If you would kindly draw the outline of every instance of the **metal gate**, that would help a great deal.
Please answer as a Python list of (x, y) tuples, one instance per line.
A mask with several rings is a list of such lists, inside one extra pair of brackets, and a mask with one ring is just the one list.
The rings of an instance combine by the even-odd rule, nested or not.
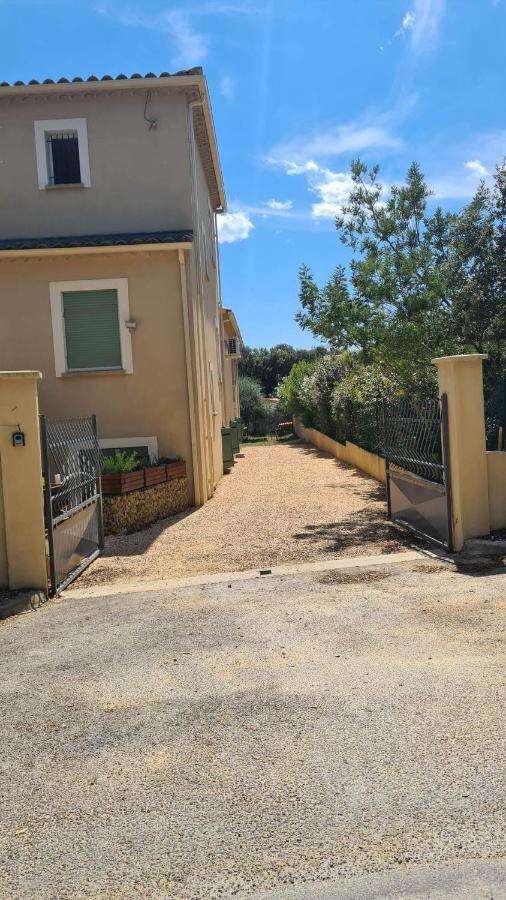
[(50, 596), (54, 596), (71, 582), (102, 552), (104, 546), (101, 487), (101, 453), (97, 438), (95, 417), (70, 419), (51, 419), (41, 416), (40, 420), (44, 490), (44, 505), (49, 564)]
[(440, 399), (431, 399), (418, 403), (406, 401), (396, 404), (384, 404), (384, 444), (387, 478), (388, 517), (452, 551), (451, 485), (449, 457), (447, 397), (445, 393)]

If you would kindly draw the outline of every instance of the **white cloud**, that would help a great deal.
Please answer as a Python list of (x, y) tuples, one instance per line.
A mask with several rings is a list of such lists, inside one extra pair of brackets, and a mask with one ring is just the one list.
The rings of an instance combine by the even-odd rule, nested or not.
[(274, 165), (279, 165), (285, 168), (286, 174), (290, 176), (298, 175), (313, 172), (319, 172), (319, 167), (314, 160), (310, 160), (304, 163), (300, 164), (287, 160), (277, 160), (270, 157), (269, 162)]
[(476, 159), (464, 163), (465, 167), (469, 169), (473, 174), (481, 178), (486, 178), (489, 174), (487, 168), (482, 164), (480, 160)]
[(285, 201), (279, 201), (275, 199), (270, 199), (266, 204), (269, 208), (275, 211), (285, 211), (290, 210), (293, 206), (293, 201), (289, 200)]
[(175, 66), (190, 67), (200, 63), (206, 58), (208, 51), (208, 40), (207, 36), (196, 31), (192, 26), (186, 14), (178, 10), (171, 10), (162, 14), (162, 26), (172, 38), (175, 44), (175, 53), (172, 61)]
[(386, 46), (390, 46), (400, 38), (405, 39), (410, 33), (410, 52), (416, 54), (433, 48), (437, 40), (445, 8), (446, 0), (414, 0), (414, 8), (405, 12), (400, 26), (390, 39), (379, 45), (379, 49), (383, 51)]
[(416, 18), (415, 14), (411, 11), (407, 11), (404, 16), (402, 21), (401, 28), (402, 32), (405, 33), (410, 30), (414, 28)]
[[(309, 160), (305, 163), (297, 164), (287, 160), (279, 161), (275, 159), (271, 159), (272, 164), (283, 166), (286, 174), (291, 176), (300, 175), (306, 176), (309, 191), (319, 199), (311, 205), (311, 217), (316, 220), (325, 219), (333, 219), (341, 213), (343, 204), (347, 202), (353, 183), (350, 172), (336, 171), (320, 166), (313, 160)], [(272, 203), (277, 201), (270, 201), (267, 205), (275, 209), (283, 208), (278, 204), (273, 207)]]
[[(343, 206), (347, 203), (354, 184), (350, 171), (336, 171), (327, 167), (318, 165), (314, 160), (299, 164), (286, 160), (277, 160), (271, 157), (268, 162), (277, 166), (282, 166), (285, 170), (285, 174), (292, 176), (305, 176), (308, 190), (317, 200), (311, 204), (310, 217), (316, 221), (327, 219), (333, 220), (338, 215), (342, 214)], [(307, 218), (309, 214), (304, 211), (297, 213), (286, 213), (301, 218)], [(267, 205), (271, 206), (271, 202)]]
[(143, 11), (142, 7), (128, 9), (118, 4), (116, 0), (106, 0), (95, 5), (95, 12), (128, 27), (146, 29), (165, 32), (173, 41), (174, 49), (170, 65), (181, 68), (188, 68), (202, 63), (207, 56), (209, 48), (209, 36), (192, 25), (192, 16), (243, 15), (260, 14), (264, 12), (263, 8), (252, 5), (248, 2), (219, 2), (219, 0), (200, 3), (190, 6), (167, 8), (158, 14), (150, 15)]
[(319, 197), (318, 202), (312, 204), (312, 215), (314, 219), (333, 219), (342, 212), (342, 207), (347, 201), (353, 186), (353, 181), (349, 172), (337, 172), (327, 169), (321, 169), (317, 178), (310, 181), (310, 190)]
[(209, 41), (206, 35), (194, 29), (186, 12), (178, 9), (165, 10), (160, 15), (147, 16), (142, 10), (128, 10), (105, 4), (96, 8), (96, 12), (109, 18), (124, 26), (133, 28), (153, 30), (167, 34), (170, 38), (173, 45), (173, 53), (171, 59), (171, 65), (181, 68), (188, 68), (203, 62), (207, 55), (209, 46)]
[(234, 80), (229, 75), (224, 75), (220, 80), (220, 93), (224, 98), (229, 99), (233, 99), (235, 90)]
[(246, 240), (255, 226), (247, 213), (241, 210), (238, 210), (217, 216), (219, 241), (221, 243), (233, 243), (239, 241)]

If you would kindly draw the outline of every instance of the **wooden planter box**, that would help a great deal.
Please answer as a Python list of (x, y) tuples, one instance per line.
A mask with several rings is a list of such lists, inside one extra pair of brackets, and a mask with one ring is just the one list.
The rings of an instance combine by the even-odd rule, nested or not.
[(169, 480), (186, 476), (186, 464), (183, 460), (171, 463), (137, 470), (124, 474), (104, 474), (101, 477), (103, 495), (118, 495), (163, 483)]
[(144, 479), (146, 487), (152, 486), (167, 481), (166, 464), (161, 465), (144, 469)]
[(115, 495), (127, 493), (131, 491), (136, 490), (145, 486), (144, 475), (145, 470), (141, 469), (122, 474), (105, 474), (101, 475), (102, 491), (105, 495)]
[(178, 461), (171, 463), (165, 465), (166, 471), (167, 480), (186, 476), (186, 465), (185, 461)]

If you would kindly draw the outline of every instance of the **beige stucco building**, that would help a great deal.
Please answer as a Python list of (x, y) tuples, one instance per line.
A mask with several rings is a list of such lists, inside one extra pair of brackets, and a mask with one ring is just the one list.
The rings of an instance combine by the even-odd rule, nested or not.
[(239, 414), (237, 389), (232, 382), (232, 359), (225, 342), (235, 329), (221, 309), (216, 216), (227, 208), (207, 86), (201, 68), (173, 75), (139, 76), (9, 85), (0, 85), (0, 370), (41, 370), (39, 398), (41, 412), (51, 417), (97, 416), (98, 436), (103, 447), (143, 447), (154, 457), (179, 455), (186, 460), (196, 504), (209, 498), (223, 472), (221, 427)]
[(223, 395), (224, 425), (228, 426), (231, 422), (240, 418), (240, 403), (238, 377), (238, 367), (243, 341), (234, 312), (229, 308), (222, 308), (222, 320), (225, 356), (224, 362)]

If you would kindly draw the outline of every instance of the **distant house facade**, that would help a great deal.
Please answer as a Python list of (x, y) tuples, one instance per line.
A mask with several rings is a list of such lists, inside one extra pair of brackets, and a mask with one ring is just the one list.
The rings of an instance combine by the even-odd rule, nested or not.
[(154, 457), (178, 455), (186, 460), (195, 503), (200, 504), (210, 497), (223, 471), (221, 428), (227, 422), (225, 340), (220, 294), (216, 216), (225, 210), (226, 204), (207, 85), (200, 68), (172, 75), (154, 75), (8, 85), (0, 86), (0, 133), (1, 139), (0, 198), (0, 370), (41, 370), (40, 410), (51, 417), (97, 416), (99, 440), (103, 447), (140, 447)]
[(228, 308), (222, 308), (222, 321), (224, 340), (224, 351), (225, 359), (223, 383), (224, 426), (229, 426), (231, 422), (240, 419), (240, 402), (238, 378), (238, 369), (243, 341), (234, 312)]

